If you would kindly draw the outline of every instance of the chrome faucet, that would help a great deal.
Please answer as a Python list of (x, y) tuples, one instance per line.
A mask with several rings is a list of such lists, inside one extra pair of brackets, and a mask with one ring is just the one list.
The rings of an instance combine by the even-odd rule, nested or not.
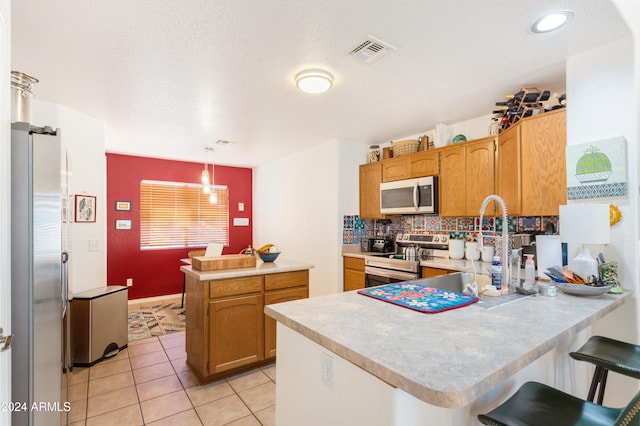
[(508, 247), (508, 221), (506, 204), (502, 198), (497, 195), (493, 194), (486, 197), (483, 202), (480, 209), (479, 234), (479, 250), (483, 251), (483, 232), (482, 230), (484, 213), (487, 206), (490, 201), (495, 201), (501, 206), (503, 220), (502, 233), (502, 286), (507, 286), (507, 289), (510, 285), (508, 256), (509, 252)]

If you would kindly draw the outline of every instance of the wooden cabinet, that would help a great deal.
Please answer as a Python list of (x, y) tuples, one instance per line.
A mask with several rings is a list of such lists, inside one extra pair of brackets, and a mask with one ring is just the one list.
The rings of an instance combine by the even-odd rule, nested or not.
[(464, 216), (466, 209), (465, 164), (465, 151), (464, 146), (453, 146), (445, 148), (440, 151), (440, 168), (439, 191), (439, 216)]
[(209, 373), (213, 374), (259, 362), (264, 359), (263, 315), (263, 294), (219, 299), (213, 299), (209, 304), (209, 325), (210, 329), (209, 348)]
[(186, 275), (186, 299), (187, 307), (186, 330), (186, 341), (187, 361), (200, 382), (209, 381), (245, 370), (265, 363), (276, 355), (276, 321), (264, 314), (264, 305), (299, 299), (308, 298), (308, 270), (288, 272), (205, 281), (200, 281), (192, 275)]
[(359, 203), (360, 217), (368, 219), (379, 219), (384, 217), (380, 212), (380, 184), (382, 181), (382, 162), (377, 162), (361, 165), (359, 171)]
[(343, 291), (349, 291), (361, 289), (365, 287), (364, 259), (345, 256), (343, 258)]
[[(466, 216), (478, 216), (482, 203), (487, 196), (495, 193), (495, 168), (496, 142), (494, 137), (488, 137), (476, 141), (465, 146), (466, 158), (466, 174), (465, 178), (466, 196)], [(488, 216), (495, 213), (494, 202), (490, 202), (485, 211)]]
[(439, 174), (439, 159), (438, 152), (432, 150), (430, 151), (424, 151), (414, 154), (406, 156), (406, 165), (408, 178), (414, 178), (437, 175)]
[(385, 182), (407, 179), (409, 175), (407, 167), (407, 156), (389, 159), (382, 161), (382, 181)]
[(438, 151), (430, 150), (432, 151), (424, 151), (382, 161), (382, 182), (386, 182), (412, 178), (436, 175), (439, 173)]
[(566, 119), (565, 110), (561, 109), (521, 120), (518, 124), (504, 131), (498, 138), (498, 152), (496, 174), (496, 192), (504, 199), (509, 215), (545, 216), (559, 214), (559, 206), (567, 202), (565, 153), (566, 141)]
[[(466, 143), (440, 149), (440, 178), (439, 183), (440, 209), (440, 216), (479, 216), (479, 212), (482, 202), (486, 197), (494, 192), (494, 172), (495, 138), (489, 137)], [(487, 212), (493, 213), (493, 206), (489, 206)]]
[[(307, 269), (303, 271), (299, 271), (275, 274), (265, 275), (265, 296), (264, 305), (279, 303), (308, 298), (308, 289), (309, 273)], [(271, 317), (264, 315), (264, 344), (265, 358), (272, 358), (276, 356), (276, 334), (277, 322)]]

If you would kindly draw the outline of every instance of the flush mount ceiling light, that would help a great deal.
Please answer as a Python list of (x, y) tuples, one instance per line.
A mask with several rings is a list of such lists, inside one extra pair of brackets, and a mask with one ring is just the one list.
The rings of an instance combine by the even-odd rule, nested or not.
[(531, 28), (534, 33), (544, 33), (556, 30), (564, 25), (573, 17), (573, 13), (570, 11), (560, 11), (542, 17), (535, 22)]
[(308, 70), (302, 71), (295, 76), (296, 86), (304, 92), (314, 94), (323, 93), (332, 87), (333, 77), (330, 73), (322, 70), (315, 69), (313, 70)]

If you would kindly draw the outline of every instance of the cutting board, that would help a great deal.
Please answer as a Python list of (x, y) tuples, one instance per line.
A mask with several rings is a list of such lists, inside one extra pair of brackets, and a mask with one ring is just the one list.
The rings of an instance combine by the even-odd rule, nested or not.
[(197, 256), (192, 258), (192, 265), (193, 269), (201, 271), (209, 271), (241, 268), (252, 267), (256, 266), (256, 256), (249, 256), (241, 254), (232, 254), (234, 255), (206, 256)]

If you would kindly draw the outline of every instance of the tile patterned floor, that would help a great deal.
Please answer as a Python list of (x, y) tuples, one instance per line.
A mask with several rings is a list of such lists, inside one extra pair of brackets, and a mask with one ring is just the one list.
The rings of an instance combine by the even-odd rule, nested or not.
[(123, 425), (173, 425), (233, 425), (238, 426), (275, 425), (275, 364), (270, 365), (202, 386), (198, 384), (186, 364), (185, 341), (184, 331), (131, 342), (126, 349), (110, 359), (101, 362), (89, 368), (75, 367), (71, 373), (69, 390), (71, 405), (69, 424), (74, 426)]

